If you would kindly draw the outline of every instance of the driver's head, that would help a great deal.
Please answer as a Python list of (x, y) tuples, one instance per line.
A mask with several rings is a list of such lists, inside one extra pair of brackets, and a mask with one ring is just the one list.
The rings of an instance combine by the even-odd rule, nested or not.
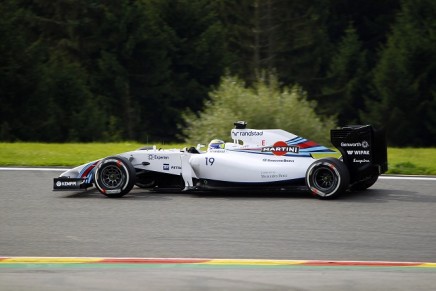
[(224, 149), (225, 142), (221, 140), (217, 139), (213, 139), (209, 144), (208, 148), (211, 149)]

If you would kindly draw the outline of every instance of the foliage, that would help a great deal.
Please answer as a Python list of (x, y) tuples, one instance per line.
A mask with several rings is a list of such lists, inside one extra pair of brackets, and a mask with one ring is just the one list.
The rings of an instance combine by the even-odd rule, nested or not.
[(363, 48), (356, 31), (351, 25), (346, 31), (342, 41), (339, 43), (337, 52), (333, 55), (327, 75), (327, 83), (323, 88), (323, 97), (319, 103), (325, 106), (324, 112), (331, 114), (337, 113), (339, 124), (358, 124), (359, 111), (364, 105), (364, 97), (368, 88), (367, 84), (369, 80), (368, 76), (367, 53)]
[(402, 1), (402, 9), (398, 16), (385, 48), (381, 53), (380, 60), (374, 71), (374, 87), (380, 99), (369, 101), (371, 111), (365, 116), (376, 125), (384, 125), (389, 133), (388, 140), (392, 145), (406, 145), (429, 146), (436, 144), (436, 85), (435, 81), (436, 75), (436, 24), (433, 11), (436, 11), (436, 2), (429, 0)]
[(271, 75), (266, 78), (259, 78), (252, 86), (247, 87), (245, 83), (236, 77), (230, 76), (223, 77), (219, 87), (210, 94), (210, 100), (206, 103), (202, 112), (197, 116), (191, 112), (186, 113), (184, 117), (186, 125), (182, 130), (186, 137), (185, 142), (190, 144), (200, 142), (205, 143), (214, 138), (228, 140), (230, 128), (233, 123), (238, 120), (243, 120), (248, 122), (250, 128), (280, 128), (314, 140), (320, 143), (328, 143), (329, 130), (334, 127), (334, 118), (321, 119), (315, 112), (316, 102), (308, 101), (306, 94), (299, 85), (295, 85), (290, 88), (280, 88), (276, 77)]
[(222, 26), (214, 12), (214, 6), (205, 0), (187, 1), (178, 1), (175, 6), (171, 0), (160, 1), (148, 0), (132, 1), (128, 0), (112, 1), (49, 1), (5, 0), (1, 6), (0, 85), (0, 140), (90, 141), (99, 140), (146, 140), (150, 138), (165, 140), (174, 139), (180, 116), (180, 108), (189, 107), (197, 111), (212, 84), (217, 83), (226, 66), (226, 52)]
[(372, 123), (387, 128), (389, 144), (402, 146), (409, 145), (436, 146), (435, 45), (436, 19), (434, 15), (436, 2), (432, 0), (330, 0), (326, 1), (264, 0), (136, 0), (102, 1), (92, 0), (58, 1), (28, 0), (3, 0), (0, 6), (0, 141), (96, 141), (147, 140), (177, 141), (185, 119), (182, 114), (188, 109), (197, 115), (208, 102), (210, 93), (227, 71), (254, 89), (263, 72), (277, 76), (278, 87), (288, 84), (299, 84), (307, 93), (307, 100), (314, 100), (319, 105), (315, 109), (319, 116), (337, 115), (339, 125)]

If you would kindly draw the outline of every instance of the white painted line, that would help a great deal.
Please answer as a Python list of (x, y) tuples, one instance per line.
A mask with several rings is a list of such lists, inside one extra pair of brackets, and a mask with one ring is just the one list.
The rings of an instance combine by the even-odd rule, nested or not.
[(385, 176), (381, 175), (383, 176), (379, 176), (379, 179), (394, 180), (414, 180), (419, 181), (417, 180), (426, 181), (436, 181), (436, 177), (414, 176)]
[(61, 171), (63, 172), (68, 170), (68, 168), (31, 168), (21, 167), (23, 168), (15, 167), (0, 167), (0, 171)]

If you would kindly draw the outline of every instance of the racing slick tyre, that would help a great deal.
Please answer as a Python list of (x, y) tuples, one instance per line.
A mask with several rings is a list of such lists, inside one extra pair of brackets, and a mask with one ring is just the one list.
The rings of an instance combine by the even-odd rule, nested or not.
[(350, 177), (348, 169), (344, 163), (335, 158), (323, 158), (325, 159), (320, 159), (311, 164), (307, 170), (305, 180), (307, 186), (313, 195), (320, 199), (331, 199), (335, 198), (347, 190), (349, 185)]
[(112, 198), (116, 198), (121, 197), (128, 193), (133, 187), (135, 183), (136, 177), (135, 169), (132, 165), (126, 158), (118, 156), (114, 156), (103, 159), (96, 167), (94, 175), (94, 182), (97, 189), (103, 194), (108, 197)]

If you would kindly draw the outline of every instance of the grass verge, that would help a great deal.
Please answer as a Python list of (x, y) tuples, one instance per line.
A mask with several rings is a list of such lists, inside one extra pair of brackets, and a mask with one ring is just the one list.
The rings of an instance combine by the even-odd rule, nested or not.
[[(64, 144), (46, 143), (0, 143), (0, 166), (63, 166), (70, 167), (79, 165), (94, 160), (119, 153), (137, 149), (144, 145), (134, 142), (124, 142), (122, 143), (68, 143)], [(421, 175), (436, 175), (436, 148), (389, 148), (388, 153), (389, 173), (394, 174)], [(158, 143), (157, 148), (181, 148), (187, 145), (180, 144), (160, 145)]]
[(396, 174), (417, 175), (436, 175), (436, 148), (388, 148), (388, 161), (389, 169), (388, 173)]
[[(145, 145), (134, 142), (125, 142), (121, 143), (67, 143), (63, 144), (51, 143), (0, 143), (0, 166), (65, 166), (67, 167), (75, 166), (104, 157), (113, 155), (124, 152), (138, 149)], [(157, 145), (158, 148), (177, 148), (182, 147), (182, 145)]]

